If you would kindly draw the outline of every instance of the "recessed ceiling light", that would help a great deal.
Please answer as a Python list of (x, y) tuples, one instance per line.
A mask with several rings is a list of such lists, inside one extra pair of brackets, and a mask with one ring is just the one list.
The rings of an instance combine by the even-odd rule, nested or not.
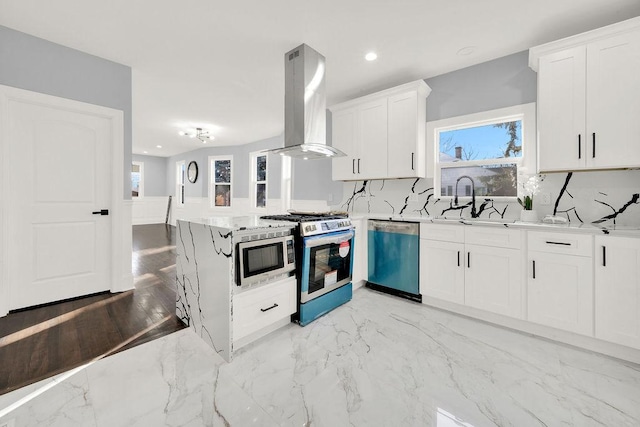
[(162, 148), (162, 146), (160, 145), (155, 146), (158, 148)]
[(459, 56), (466, 56), (470, 55), (475, 52), (476, 48), (476, 46), (466, 46), (468, 47), (464, 47), (458, 50), (456, 54)]
[(378, 56), (377, 55), (375, 52), (370, 52), (365, 55), (365, 59), (368, 61), (372, 61), (376, 60)]
[(143, 151), (144, 154), (147, 154), (149, 152), (147, 151)]

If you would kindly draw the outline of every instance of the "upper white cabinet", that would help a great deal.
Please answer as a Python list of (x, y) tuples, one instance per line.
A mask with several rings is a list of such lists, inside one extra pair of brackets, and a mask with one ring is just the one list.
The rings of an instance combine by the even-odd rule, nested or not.
[(597, 338), (640, 349), (640, 239), (609, 236), (595, 236), (595, 334)]
[(431, 90), (422, 79), (414, 82), (329, 107), (332, 113), (332, 145), (347, 154), (347, 156), (333, 159), (333, 169), (332, 176), (334, 180), (356, 180), (419, 177), (425, 177), (425, 144), (426, 98)]
[(538, 72), (538, 122), (539, 172), (555, 171), (622, 168), (640, 166), (640, 144), (635, 143), (640, 133), (640, 76), (640, 17), (583, 34), (532, 48), (530, 52), (529, 66)]

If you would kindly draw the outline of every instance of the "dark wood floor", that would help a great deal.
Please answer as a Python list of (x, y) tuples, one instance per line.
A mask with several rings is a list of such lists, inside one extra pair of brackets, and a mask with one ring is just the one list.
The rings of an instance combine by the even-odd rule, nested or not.
[(171, 333), (184, 327), (175, 314), (175, 227), (162, 224), (133, 226), (133, 274), (135, 278), (135, 289), (118, 294), (104, 293), (11, 313), (0, 319), (0, 395), (76, 367), (95, 359), (104, 357)]

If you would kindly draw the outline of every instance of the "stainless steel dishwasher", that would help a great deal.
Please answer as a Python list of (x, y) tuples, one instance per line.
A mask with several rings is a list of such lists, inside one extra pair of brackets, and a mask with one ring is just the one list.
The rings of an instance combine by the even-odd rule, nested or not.
[(376, 290), (392, 294), (420, 302), (422, 298), (419, 287), (419, 223), (387, 220), (368, 220), (368, 280), (366, 286)]

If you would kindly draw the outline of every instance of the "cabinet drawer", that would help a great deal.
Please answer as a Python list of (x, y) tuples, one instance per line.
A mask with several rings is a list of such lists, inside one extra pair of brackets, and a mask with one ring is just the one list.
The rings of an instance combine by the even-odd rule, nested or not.
[(233, 336), (234, 342), (242, 338), (292, 314), (296, 311), (296, 283), (295, 276), (282, 281), (244, 292), (235, 296), (233, 300)]
[(536, 232), (530, 231), (528, 234), (528, 251), (534, 251), (581, 256), (592, 256), (593, 248), (593, 236), (587, 235), (564, 233), (542, 232)]
[(521, 230), (493, 227), (488, 227), (470, 226), (465, 228), (465, 243), (478, 245), (516, 249), (521, 249)]
[(449, 242), (455, 242), (460, 243), (464, 242), (464, 226), (460, 225), (449, 225), (425, 223), (420, 223), (420, 238), (424, 239)]

